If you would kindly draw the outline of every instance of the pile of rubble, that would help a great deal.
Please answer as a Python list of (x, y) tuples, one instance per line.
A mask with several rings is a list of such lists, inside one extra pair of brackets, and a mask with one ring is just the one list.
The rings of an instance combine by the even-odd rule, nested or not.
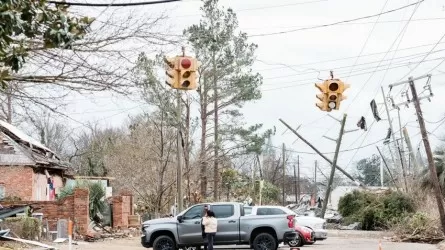
[(139, 228), (133, 227), (127, 228), (129, 229), (112, 228), (107, 226), (103, 227), (99, 226), (93, 222), (90, 225), (89, 229), (87, 234), (83, 236), (83, 240), (89, 242), (93, 242), (103, 240), (108, 240), (126, 238), (130, 238), (135, 237), (140, 234), (139, 233)]

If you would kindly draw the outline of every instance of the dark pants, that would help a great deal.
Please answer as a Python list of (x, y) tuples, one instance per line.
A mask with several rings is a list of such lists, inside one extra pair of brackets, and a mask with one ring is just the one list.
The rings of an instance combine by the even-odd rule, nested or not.
[(206, 234), (207, 236), (207, 242), (208, 246), (207, 250), (213, 250), (214, 239), (216, 234), (217, 233), (208, 233)]

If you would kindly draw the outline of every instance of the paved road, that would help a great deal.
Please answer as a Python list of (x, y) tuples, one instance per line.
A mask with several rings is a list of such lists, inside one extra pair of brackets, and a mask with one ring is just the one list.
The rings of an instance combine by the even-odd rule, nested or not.
[[(301, 250), (358, 250), (356, 249), (365, 250), (378, 250), (379, 239), (347, 238), (331, 237), (324, 241), (314, 243), (314, 245), (301, 247)], [(102, 242), (90, 243), (85, 243), (79, 242), (79, 245), (73, 247), (73, 250), (95, 250), (99, 249), (114, 250), (141, 250), (145, 249), (140, 244), (138, 238), (129, 239), (111, 240)], [(420, 250), (437, 250), (436, 245), (405, 243), (399, 243), (384, 241), (382, 241), (382, 250), (407, 250), (411, 249)], [(214, 249), (233, 249), (232, 247), (222, 246), (218, 246)], [(67, 245), (60, 245), (58, 249), (64, 250), (68, 250)], [(282, 246), (279, 250), (287, 250), (290, 248)], [(244, 247), (236, 247), (236, 249), (248, 249)]]

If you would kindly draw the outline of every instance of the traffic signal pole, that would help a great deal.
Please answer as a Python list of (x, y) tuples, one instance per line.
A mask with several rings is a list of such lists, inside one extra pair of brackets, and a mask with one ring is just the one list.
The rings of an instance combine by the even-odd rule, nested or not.
[(336, 147), (334, 157), (332, 164), (329, 180), (325, 196), (323, 203), (321, 214), (321, 218), (325, 218), (324, 217), (327, 207), (327, 205), (329, 198), (331, 190), (331, 187), (333, 183), (335, 172), (335, 167), (337, 163), (338, 156), (344, 131), (345, 124), (346, 122), (347, 114), (344, 114), (341, 122), (341, 126), (338, 139), (336, 141)]

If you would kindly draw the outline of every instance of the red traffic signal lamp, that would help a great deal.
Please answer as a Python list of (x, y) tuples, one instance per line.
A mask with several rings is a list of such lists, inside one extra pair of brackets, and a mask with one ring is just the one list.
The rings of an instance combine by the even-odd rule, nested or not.
[(197, 88), (197, 81), (196, 72), (198, 68), (198, 61), (194, 58), (186, 56), (180, 56), (182, 57), (178, 57), (178, 80), (177, 84), (172, 87), (176, 89), (189, 90), (193, 90)]

